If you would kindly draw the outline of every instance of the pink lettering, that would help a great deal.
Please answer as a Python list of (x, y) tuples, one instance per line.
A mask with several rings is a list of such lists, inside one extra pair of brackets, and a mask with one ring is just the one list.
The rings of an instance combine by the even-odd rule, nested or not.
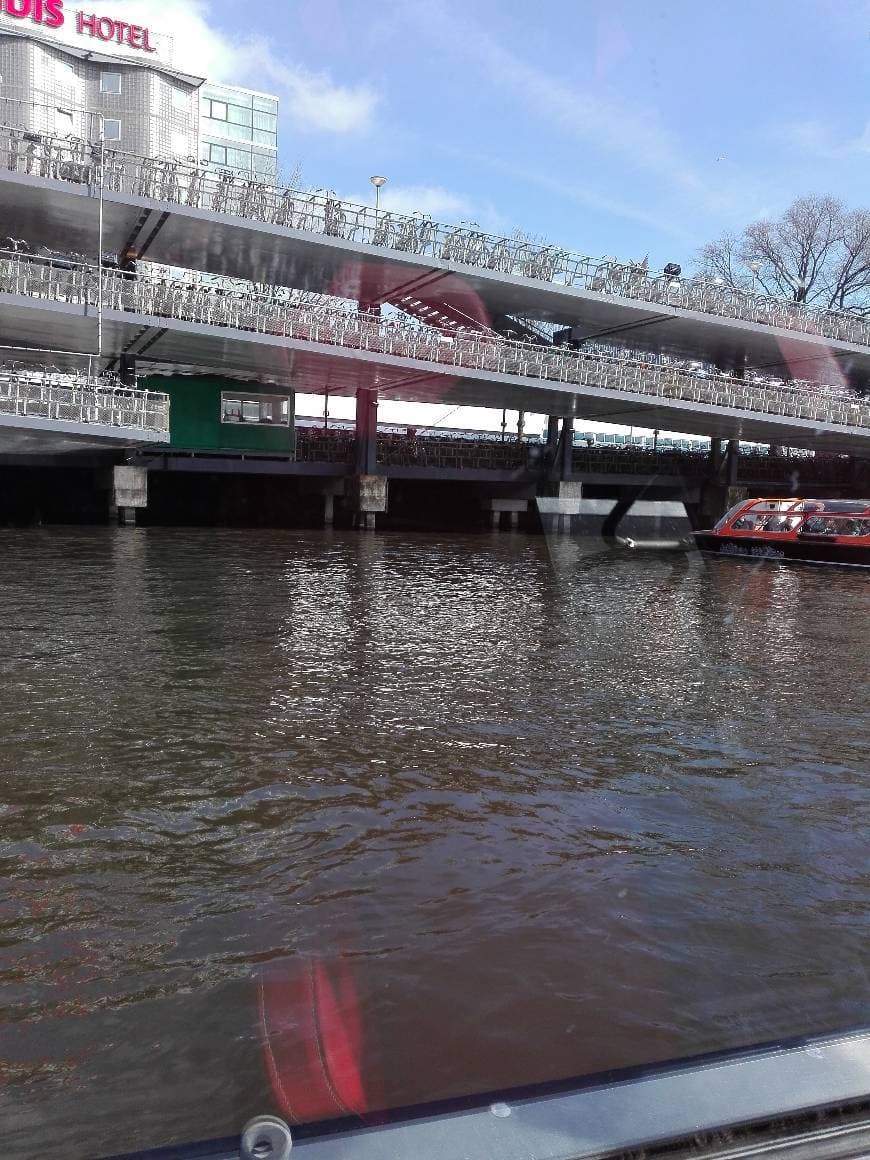
[(34, 23), (43, 24), (50, 28), (60, 27), (64, 22), (63, 11), (63, 0), (0, 0), (0, 13), (4, 13), (16, 19), (25, 19), (29, 17)]
[(64, 23), (63, 4), (63, 0), (45, 0), (45, 15), (44, 22), (46, 27), (53, 28), (61, 27)]
[(31, 16), (32, 6), (31, 0), (6, 0), (5, 6), (5, 10), (8, 15), (19, 19), (23, 19)]
[[(76, 30), (79, 35), (89, 35), (105, 41), (115, 40), (119, 45), (126, 43), (131, 47), (153, 53), (159, 51), (150, 43), (150, 32), (148, 28), (79, 11), (76, 15)], [(51, 27), (58, 27), (63, 24), (62, 0), (0, 0), (0, 12), (5, 6), (13, 15), (28, 16), (35, 3), (42, 17), (44, 10), (44, 23)], [(14, 10), (21, 7), (21, 13)]]

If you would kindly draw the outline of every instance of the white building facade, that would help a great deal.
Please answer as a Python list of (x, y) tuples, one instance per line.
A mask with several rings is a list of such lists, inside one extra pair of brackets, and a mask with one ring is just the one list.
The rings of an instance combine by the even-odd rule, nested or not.
[[(34, 132), (97, 141), (101, 130), (107, 147), (133, 154), (192, 162), (261, 180), (274, 180), (277, 173), (278, 100), (275, 96), (233, 86), (215, 85), (173, 66), (171, 39), (154, 30), (78, 11), (64, 13), (61, 0), (51, 6), (44, 0), (0, 0), (0, 121)], [(54, 26), (47, 16), (63, 16), (63, 23)]]

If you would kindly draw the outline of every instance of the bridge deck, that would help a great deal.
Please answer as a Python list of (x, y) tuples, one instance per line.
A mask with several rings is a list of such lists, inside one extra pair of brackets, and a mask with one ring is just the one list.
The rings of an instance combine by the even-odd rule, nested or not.
[(169, 399), (164, 393), (133, 389), (85, 374), (42, 373), (0, 368), (0, 427), (4, 451), (13, 455), (55, 451), (64, 452), (163, 442), (169, 435)]
[[(247, 183), (220, 183), (216, 175), (114, 154), (106, 174), (104, 251), (134, 252), (150, 260), (268, 283), (298, 287), (367, 302), (396, 301), (409, 293), (424, 301), (452, 303), (464, 315), (482, 322), (510, 313), (578, 327), (584, 336), (710, 361), (725, 368), (749, 368), (826, 381), (847, 381), (860, 388), (870, 384), (870, 325), (856, 316), (825, 314), (790, 304), (751, 299), (693, 279), (674, 283), (627, 265), (577, 257), (551, 247), (534, 247), (399, 215), (380, 214), (321, 195), (284, 194)], [(38, 241), (63, 252), (96, 253), (98, 209), (93, 165), (67, 156), (70, 146), (43, 142), (26, 146), (12, 131), (0, 129), (0, 219), (11, 236)]]
[[(554, 366), (522, 362), (508, 344), (468, 344), (468, 349), (451, 352), (452, 362), (436, 362), (388, 350), (404, 349), (391, 332), (384, 335), (376, 325), (367, 330), (358, 315), (340, 320), (351, 331), (336, 332), (334, 318), (315, 328), (303, 312), (296, 330), (284, 323), (285, 333), (269, 334), (232, 326), (154, 315), (112, 307), (104, 312), (105, 351), (134, 356), (142, 371), (147, 366), (176, 373), (198, 369), (276, 384), (295, 391), (352, 395), (361, 385), (377, 390), (382, 398), (419, 402), (513, 408), (642, 426), (691, 431), (720, 438), (737, 438), (865, 455), (870, 454), (870, 425), (858, 409), (854, 424), (788, 414), (766, 414), (748, 409), (752, 399), (760, 396), (713, 384), (659, 369), (544, 353), (538, 357), (554, 359)], [(49, 332), (54, 346), (73, 352), (92, 349), (96, 327), (93, 304), (0, 292), (0, 343), (39, 348)], [(17, 350), (17, 357), (73, 367), (82, 360), (74, 354), (47, 354)], [(420, 347), (404, 345), (405, 350), (426, 349), (422, 338)], [(576, 382), (558, 378), (570, 371)], [(363, 342), (381, 349), (361, 349)], [(704, 400), (722, 399), (720, 406)]]

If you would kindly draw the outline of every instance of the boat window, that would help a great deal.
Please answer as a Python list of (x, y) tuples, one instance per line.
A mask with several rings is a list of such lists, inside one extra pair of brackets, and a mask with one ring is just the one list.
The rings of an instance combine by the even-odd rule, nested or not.
[(767, 532), (775, 532), (779, 533), (790, 532), (800, 523), (801, 517), (796, 515), (778, 515), (774, 514), (767, 522), (764, 530)]
[(750, 510), (753, 512), (773, 512), (790, 510), (794, 505), (793, 500), (763, 500), (754, 504)]
[(870, 519), (853, 519), (823, 515), (817, 515), (807, 519), (803, 529), (807, 533), (817, 535), (848, 536), (858, 536), (870, 534)]
[(719, 532), (745, 505), (745, 500), (732, 506), (716, 524), (714, 530)]
[(765, 529), (769, 516), (761, 513), (755, 514), (750, 511), (741, 516), (733, 525), (733, 530), (738, 531), (759, 531)]
[(814, 516), (807, 520), (804, 529), (807, 533), (837, 536), (863, 536), (870, 535), (870, 519), (864, 519), (834, 518), (826, 516)]

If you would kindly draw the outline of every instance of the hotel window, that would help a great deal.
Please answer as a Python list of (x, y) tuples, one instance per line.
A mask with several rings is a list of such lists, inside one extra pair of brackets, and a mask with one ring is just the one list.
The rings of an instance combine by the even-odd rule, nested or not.
[(57, 60), (55, 64), (55, 81), (56, 85), (68, 89), (76, 87), (78, 80), (76, 72), (72, 65), (67, 61)]
[(268, 113), (260, 112), (254, 112), (253, 118), (254, 128), (260, 130), (268, 131), (272, 133), (277, 133), (277, 116)]
[(112, 119), (106, 118), (103, 123), (103, 139), (107, 142), (116, 142), (121, 140), (121, 121), (118, 119)]
[(227, 119), (230, 123), (250, 128), (252, 123), (252, 114), (251, 109), (231, 104), (227, 106)]
[(205, 99), (205, 110), (206, 116), (216, 120), (226, 121), (228, 118), (228, 109), (227, 104), (223, 102)]
[(120, 95), (122, 81), (121, 74), (116, 72), (100, 72), (100, 94)]
[(227, 165), (227, 150), (225, 146), (210, 144), (209, 149), (208, 161), (215, 164), (223, 165)]
[(252, 169), (252, 156), (250, 152), (245, 150), (231, 148), (227, 148), (227, 164), (233, 168), (242, 170), (248, 174)]

